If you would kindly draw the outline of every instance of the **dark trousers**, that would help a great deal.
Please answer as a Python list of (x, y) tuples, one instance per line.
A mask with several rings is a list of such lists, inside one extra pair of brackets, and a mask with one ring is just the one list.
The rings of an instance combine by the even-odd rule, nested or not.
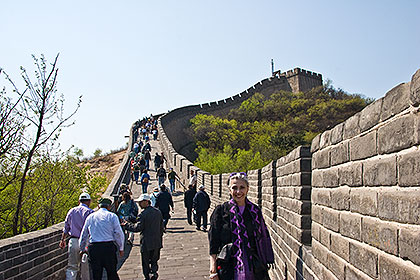
[(102, 280), (103, 269), (105, 268), (107, 275), (107, 280), (119, 280), (117, 272), (117, 254), (116, 256), (117, 249), (116, 245), (112, 242), (99, 242), (90, 244), (88, 248), (89, 262), (93, 277), (93, 280)]
[(158, 261), (160, 257), (160, 249), (153, 249), (155, 250), (143, 251), (141, 253), (143, 274), (146, 280), (150, 280), (150, 274), (157, 273), (158, 269)]
[(186, 208), (187, 210), (187, 220), (190, 225), (192, 224), (192, 207), (188, 207)]
[(202, 224), (205, 229), (207, 228), (207, 210), (205, 211), (196, 212), (196, 221), (195, 219), (197, 227), (198, 228), (200, 228), (201, 224), (201, 220), (203, 220), (203, 222)]

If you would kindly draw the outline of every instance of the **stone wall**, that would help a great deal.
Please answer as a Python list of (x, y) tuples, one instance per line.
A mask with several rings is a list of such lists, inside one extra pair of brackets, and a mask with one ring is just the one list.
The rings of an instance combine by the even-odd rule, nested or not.
[(314, 87), (322, 86), (322, 75), (308, 71), (299, 68), (295, 68), (284, 73), (262, 80), (246, 90), (236, 95), (219, 101), (196, 105), (187, 106), (173, 110), (168, 114), (164, 115), (161, 119), (161, 123), (165, 128), (166, 135), (170, 138), (174, 149), (179, 153), (183, 155), (193, 162), (197, 156), (194, 150), (195, 145), (189, 131), (190, 121), (196, 114), (209, 114), (217, 116), (225, 116), (233, 109), (239, 107), (242, 102), (258, 92), (268, 97), (275, 92), (282, 90), (295, 92), (308, 90)]
[[(420, 279), (420, 168), (420, 69), (413, 77), (411, 82), (399, 85), (357, 114), (330, 130), (315, 137), (310, 148), (300, 147), (284, 157), (258, 170), (248, 171), (250, 188), (248, 198), (261, 207), (272, 238), (277, 268), (269, 272), (273, 279)], [(199, 184), (204, 183), (212, 200), (212, 207), (227, 200), (229, 195), (226, 187), (228, 174), (212, 175), (196, 167), (185, 157), (177, 153), (172, 144), (172, 138), (166, 134), (168, 121), (161, 120), (173, 118), (171, 111), (158, 121), (161, 143), (169, 164), (179, 175), (183, 184), (187, 185), (190, 170), (194, 170), (198, 176)]]

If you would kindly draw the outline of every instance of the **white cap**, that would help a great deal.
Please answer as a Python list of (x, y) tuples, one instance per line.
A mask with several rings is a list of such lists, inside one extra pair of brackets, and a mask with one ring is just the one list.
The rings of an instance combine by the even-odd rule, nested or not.
[(140, 202), (143, 201), (150, 201), (151, 199), (149, 195), (147, 194), (141, 194), (139, 198), (134, 201)]
[(205, 186), (204, 185), (200, 185), (199, 188), (200, 190), (205, 189)]
[(79, 198), (79, 202), (81, 200), (91, 200), (91, 198), (89, 194), (85, 192), (81, 194), (80, 194)]

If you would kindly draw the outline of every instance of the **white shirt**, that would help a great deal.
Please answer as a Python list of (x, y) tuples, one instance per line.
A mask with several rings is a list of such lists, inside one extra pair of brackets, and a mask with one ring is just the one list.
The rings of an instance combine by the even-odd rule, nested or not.
[(105, 208), (102, 208), (88, 216), (83, 227), (81, 235), (79, 239), (79, 245), (81, 249), (86, 247), (86, 243), (89, 235), (89, 243), (115, 241), (120, 251), (124, 251), (124, 234), (121, 228), (119, 220), (117, 215), (109, 211)]
[(194, 173), (194, 175), (190, 177), (189, 184), (190, 185), (196, 185), (197, 179), (197, 177)]

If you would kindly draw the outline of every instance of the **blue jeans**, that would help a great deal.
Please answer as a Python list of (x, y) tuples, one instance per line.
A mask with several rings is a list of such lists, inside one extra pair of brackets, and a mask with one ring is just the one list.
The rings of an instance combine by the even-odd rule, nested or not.
[(146, 162), (145, 168), (148, 170), (149, 170), (149, 160), (145, 160)]
[(163, 184), (164, 184), (165, 180), (165, 177), (158, 177), (158, 182), (159, 186)]
[(142, 183), (142, 191), (143, 193), (147, 193), (147, 191), (148, 183)]
[(169, 179), (170, 184), (170, 188), (171, 192), (174, 192), (175, 188), (175, 179)]

